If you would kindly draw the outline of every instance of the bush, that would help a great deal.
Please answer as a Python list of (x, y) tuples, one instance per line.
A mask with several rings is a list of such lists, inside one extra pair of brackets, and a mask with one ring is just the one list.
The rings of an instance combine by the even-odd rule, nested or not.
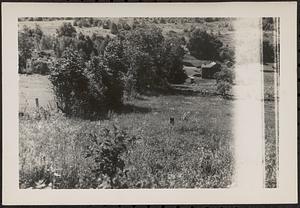
[(55, 53), (55, 55), (59, 58), (61, 57), (66, 48), (71, 48), (75, 50), (76, 46), (75, 39), (71, 37), (67, 36), (61, 36), (56, 38), (53, 45), (53, 49)]
[(196, 58), (204, 60), (219, 60), (220, 58), (219, 54), (222, 46), (223, 45), (221, 41), (214, 36), (206, 32), (199, 29), (196, 29), (192, 32), (190, 40), (187, 46), (192, 56), (196, 57)]
[(31, 58), (32, 56), (32, 52), (34, 48), (34, 44), (32, 38), (25, 32), (19, 32), (18, 35), (18, 69), (19, 73), (23, 73), (26, 68), (26, 66), (27, 60)]
[(117, 34), (118, 32), (118, 28), (116, 24), (114, 23), (112, 23), (110, 28), (111, 30), (112, 35), (113, 34)]
[(47, 60), (39, 59), (32, 61), (32, 73), (34, 73), (38, 74), (45, 75), (49, 74), (50, 70), (49, 64)]
[(131, 28), (129, 24), (127, 23), (123, 23), (125, 24), (122, 24), (123, 29), (126, 30), (130, 30)]
[(121, 80), (105, 66), (99, 57), (94, 57), (85, 65), (83, 60), (77, 52), (68, 48), (64, 52), (62, 58), (57, 61), (51, 73), (50, 79), (54, 87), (54, 91), (60, 108), (66, 115), (74, 116), (78, 116), (86, 118), (92, 118), (105, 115), (109, 109), (117, 107), (121, 104), (123, 93)]
[(97, 56), (98, 54), (98, 52), (95, 47), (96, 47), (94, 43), (89, 36), (85, 36), (81, 33), (79, 33), (79, 34), (75, 40), (74, 39), (75, 45), (76, 50), (80, 52), (81, 57), (86, 61), (90, 60), (91, 56), (93, 55)]
[(78, 188), (82, 189), (89, 188), (126, 188), (127, 183), (126, 176), (125, 161), (129, 151), (132, 151), (135, 144), (136, 137), (130, 136), (122, 129), (114, 125), (105, 126), (101, 125), (97, 122), (92, 122), (66, 118), (60, 115), (54, 117), (46, 120), (20, 120), (20, 174), (19, 182), (20, 188), (40, 188), (37, 186), (50, 186), (55, 189), (71, 189)]
[(19, 54), (18, 63), (18, 69), (19, 73), (24, 73), (26, 69), (26, 64), (28, 59), (32, 58), (32, 53), (35, 49), (39, 49), (39, 45), (41, 40), (43, 36), (43, 33), (38, 25), (36, 25), (34, 29), (30, 29), (29, 27), (25, 26), (23, 28), (18, 34), (18, 56)]
[(169, 83), (179, 84), (182, 83), (186, 80), (187, 76), (184, 71), (183, 68), (183, 58), (185, 53), (183, 48), (182, 46), (184, 43), (182, 39), (178, 38), (172, 38), (167, 40), (166, 40), (164, 45), (165, 49), (164, 56), (164, 65), (167, 71), (166, 74), (167, 79)]
[(224, 62), (229, 61), (233, 63), (234, 63), (235, 59), (235, 55), (234, 50), (231, 49), (227, 47), (224, 47), (220, 49), (220, 60)]
[(109, 20), (105, 20), (107, 21), (104, 21), (102, 25), (103, 29), (110, 29), (111, 23), (111, 21)]
[(57, 36), (60, 37), (64, 36), (71, 37), (75, 37), (76, 35), (76, 30), (74, 26), (73, 27), (71, 23), (63, 23), (62, 26), (58, 27), (60, 28), (56, 30)]
[(124, 55), (126, 56), (127, 63), (130, 63), (130, 65), (127, 72), (128, 76), (133, 77), (136, 87), (135, 87), (138, 92), (144, 92), (153, 90), (163, 88), (166, 83), (166, 72), (163, 66), (164, 66), (163, 54), (164, 52), (163, 45), (164, 47), (164, 38), (161, 29), (154, 27), (142, 26), (137, 28), (126, 33), (123, 38)]
[(92, 103), (89, 99), (88, 79), (84, 73), (85, 67), (84, 63), (82, 59), (76, 51), (67, 48), (63, 53), (62, 58), (57, 61), (54, 65), (50, 75), (50, 80), (52, 83), (55, 95), (57, 100), (58, 106), (66, 115), (84, 115), (89, 108)]
[(227, 97), (232, 94), (232, 87), (234, 83), (235, 76), (233, 71), (230, 69), (224, 69), (224, 67), (221, 71), (216, 73), (216, 79), (217, 93), (224, 97)]
[(105, 188), (125, 188), (127, 187), (126, 183), (122, 183), (122, 180), (118, 179), (125, 177), (125, 162), (124, 157), (129, 148), (131, 143), (135, 141), (135, 137), (131, 138), (134, 140), (130, 140), (125, 131), (120, 130), (119, 128), (114, 125), (112, 130), (105, 128), (103, 130), (100, 138), (95, 134), (90, 134), (91, 138), (89, 142), (86, 146), (85, 154), (85, 158), (91, 158), (94, 164), (91, 168), (91, 172), (95, 175), (94, 178), (103, 178), (108, 177), (109, 183)]
[(54, 44), (54, 40), (51, 36), (47, 36), (45, 35), (41, 38), (40, 43), (40, 49), (43, 50), (49, 50), (53, 49)]
[(162, 24), (166, 24), (166, 19), (164, 18), (160, 18), (160, 23)]

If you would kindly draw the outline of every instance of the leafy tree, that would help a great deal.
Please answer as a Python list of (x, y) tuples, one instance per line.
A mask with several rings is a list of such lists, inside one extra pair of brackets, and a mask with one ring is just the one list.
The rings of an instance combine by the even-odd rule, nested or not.
[(123, 25), (122, 23), (122, 28), (125, 30), (130, 30), (132, 28), (130, 26), (126, 21)]
[(109, 20), (105, 20), (107, 21), (104, 21), (102, 25), (103, 27), (103, 29), (110, 29), (111, 23), (111, 21)]
[(222, 70), (221, 71), (216, 73), (216, 80), (217, 92), (222, 96), (226, 98), (227, 97), (231, 94), (232, 88), (233, 84), (234, 86), (234, 81), (235, 77), (234, 73), (232, 69), (222, 68)]
[(161, 29), (157, 27), (152, 27), (145, 26), (139, 27), (125, 34), (123, 42), (124, 46), (124, 53), (127, 58), (129, 64), (128, 71), (128, 76), (135, 78), (136, 88), (140, 93), (147, 90), (163, 87), (164, 84), (166, 84), (164, 73), (163, 65), (164, 65), (162, 57), (163, 53), (163, 49), (164, 39)]
[(166, 24), (166, 19), (164, 18), (160, 18), (160, 23), (162, 24)]
[(24, 27), (22, 31), (18, 33), (18, 60), (19, 58), (18, 66), (19, 70), (18, 68), (19, 73), (23, 73), (26, 68), (26, 61), (32, 57), (32, 52), (34, 49), (34, 40), (32, 30), (31, 31), (28, 27)]
[(60, 37), (64, 36), (69, 37), (75, 37), (76, 35), (76, 30), (74, 26), (73, 27), (71, 23), (65, 23), (65, 22), (61, 25), (63, 26), (58, 27), (60, 28), (56, 30), (57, 36)]
[(53, 49), (57, 57), (60, 58), (65, 50), (67, 48), (71, 48), (75, 50), (76, 48), (76, 42), (74, 38), (67, 36), (61, 36), (56, 38), (53, 45)]
[(86, 64), (78, 52), (69, 48), (67, 48), (63, 53), (62, 58), (57, 61), (51, 71), (50, 79), (54, 87), (54, 91), (60, 108), (66, 115), (73, 116), (77, 116), (89, 118), (93, 118), (95, 116), (102, 116), (106, 114), (108, 110), (119, 107), (122, 101), (123, 92), (121, 79), (110, 69), (104, 64), (101, 57), (94, 56)]
[(220, 55), (219, 55), (221, 47), (222, 47), (223, 43), (214, 36), (206, 32), (199, 29), (196, 29), (192, 32), (190, 40), (187, 46), (191, 54), (192, 55), (199, 59), (208, 60), (218, 60), (220, 59)]
[(76, 49), (80, 52), (82, 58), (86, 61), (90, 59), (92, 54), (94, 55), (98, 55), (98, 53), (95, 47), (96, 47), (94, 43), (89, 36), (85, 36), (81, 33), (79, 33), (77, 39), (75, 39), (75, 44)]
[(263, 19), (262, 17), (262, 22), (263, 30), (266, 31), (272, 31), (274, 28), (274, 21), (272, 17), (264, 17)]
[(43, 50), (48, 50), (53, 49), (55, 41), (53, 37), (52, 39), (52, 37), (47, 35), (43, 35), (40, 41), (40, 49)]
[(54, 92), (56, 96), (58, 107), (67, 115), (78, 115), (83, 116), (86, 112), (93, 103), (89, 98), (89, 82), (88, 78), (84, 75), (85, 66), (83, 60), (80, 56), (79, 53), (69, 48), (67, 48), (63, 53), (61, 58), (57, 60), (52, 69), (51, 68), (50, 80), (52, 83)]
[[(105, 177), (108, 177), (109, 184), (104, 187), (109, 188), (128, 188), (128, 181), (126, 172), (129, 170), (125, 170), (125, 165), (124, 156), (128, 151), (135, 143), (137, 139), (136, 137), (129, 137), (126, 132), (113, 125), (113, 130), (106, 128), (101, 129), (101, 136), (94, 134), (90, 133), (89, 135), (90, 139), (89, 139), (85, 149), (85, 158), (89, 158), (92, 159), (94, 165), (91, 167), (92, 173), (95, 177), (94, 178), (104, 180), (101, 182), (105, 181)], [(92, 182), (97, 184), (97, 180)], [(121, 180), (125, 178), (125, 181)], [(103, 184), (100, 185), (103, 186)]]
[(118, 28), (116, 24), (114, 23), (112, 23), (110, 28), (111, 30), (112, 35), (113, 34), (117, 34), (118, 32)]
[(166, 75), (168, 82), (177, 84), (182, 83), (186, 80), (187, 76), (184, 71), (183, 68), (183, 57), (185, 53), (183, 47), (181, 46), (185, 43), (179, 38), (171, 38), (166, 40), (164, 45), (165, 49), (164, 54), (164, 59), (165, 63), (164, 66), (167, 71), (166, 70)]
[(220, 53), (219, 56), (220, 56), (219, 60), (224, 61), (222, 62), (229, 61), (234, 63), (235, 59), (235, 55), (234, 50), (233, 50), (228, 47), (223, 47), (220, 49)]

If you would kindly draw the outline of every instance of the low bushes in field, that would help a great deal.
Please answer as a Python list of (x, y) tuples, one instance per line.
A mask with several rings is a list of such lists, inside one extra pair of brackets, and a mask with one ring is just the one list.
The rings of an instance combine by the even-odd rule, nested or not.
[(234, 73), (232, 69), (224, 68), (223, 67), (221, 71), (216, 73), (216, 79), (217, 93), (224, 97), (228, 97), (228, 96), (232, 95), (232, 86), (234, 85), (234, 81), (235, 77)]
[[(21, 121), (20, 148), (20, 188), (38, 188), (42, 186), (56, 188), (122, 188), (122, 183), (119, 178), (125, 177), (125, 167), (124, 158), (130, 148), (135, 144), (136, 137), (129, 137), (126, 133), (115, 126), (109, 127), (100, 126), (95, 123), (91, 125), (86, 123), (82, 125), (81, 121), (69, 120), (61, 116), (57, 116), (46, 120), (38, 120), (34, 119)], [(39, 126), (42, 126), (42, 131), (38, 131)]]

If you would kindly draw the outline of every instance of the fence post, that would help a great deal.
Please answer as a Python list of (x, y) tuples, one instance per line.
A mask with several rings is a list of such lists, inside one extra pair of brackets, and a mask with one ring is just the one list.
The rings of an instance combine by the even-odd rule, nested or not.
[(38, 98), (35, 98), (36, 106), (38, 109), (39, 107), (39, 102)]

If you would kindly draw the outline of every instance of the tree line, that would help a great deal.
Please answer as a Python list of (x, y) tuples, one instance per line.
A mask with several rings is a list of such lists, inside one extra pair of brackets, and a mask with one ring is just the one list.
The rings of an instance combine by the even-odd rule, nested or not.
[(200, 59), (224, 61), (228, 60), (233, 61), (234, 54), (226, 49), (216, 36), (200, 29), (193, 29), (188, 44), (184, 38), (175, 35), (164, 37), (162, 29), (154, 25), (134, 23), (130, 30), (115, 28), (110, 30), (117, 30), (115, 36), (103, 36), (95, 34), (89, 36), (77, 31), (71, 23), (64, 23), (57, 30), (55, 36), (45, 35), (38, 25), (34, 28), (24, 27), (19, 33), (19, 73), (28, 73), (28, 64), (33, 73), (49, 74), (59, 106), (67, 115), (78, 115), (82, 116), (96, 114), (107, 111), (112, 108), (118, 108), (122, 105), (124, 98), (131, 97), (138, 93), (146, 93), (150, 91), (157, 91), (168, 90), (171, 84), (183, 83), (187, 77), (183, 69), (183, 59), (185, 52), (184, 47), (188, 48), (191, 54)]

